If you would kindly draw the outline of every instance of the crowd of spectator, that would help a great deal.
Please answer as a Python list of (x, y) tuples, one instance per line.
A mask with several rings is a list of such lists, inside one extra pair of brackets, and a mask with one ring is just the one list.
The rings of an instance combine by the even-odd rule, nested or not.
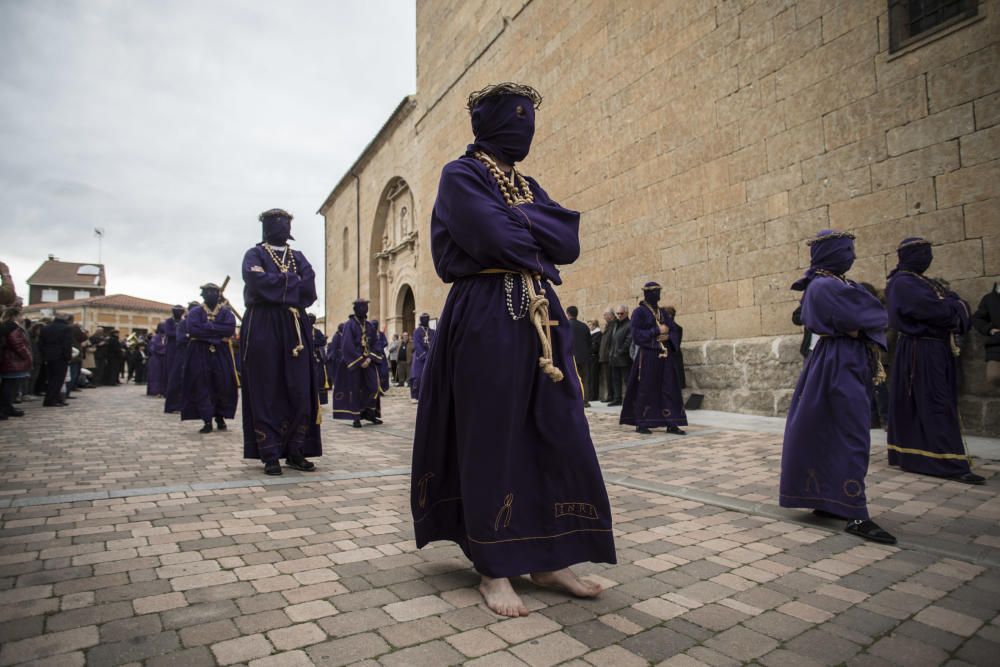
[[(621, 406), (624, 398), (625, 385), (636, 354), (636, 348), (632, 340), (629, 306), (622, 304), (615, 307), (609, 307), (603, 314), (603, 326), (595, 319), (584, 322), (579, 319), (579, 309), (575, 306), (569, 306), (566, 311), (573, 334), (573, 350), (578, 372), (584, 387), (585, 406), (589, 406), (590, 400), (605, 402), (610, 406)], [(677, 350), (680, 387), (686, 387), (682, 352)], [(672, 306), (666, 306), (669, 316), (676, 318), (676, 309)], [(683, 329), (675, 320), (674, 325), (683, 337)]]
[(23, 416), (24, 412), (17, 405), (42, 398), (43, 407), (66, 407), (76, 391), (101, 385), (117, 385), (124, 381), (144, 382), (147, 353), (147, 342), (143, 334), (133, 333), (123, 342), (117, 330), (99, 326), (92, 332), (75, 322), (73, 315), (54, 311), (51, 317), (33, 321), (23, 315), (23, 300), (18, 297), (7, 264), (0, 263), (0, 385), (0, 420)]

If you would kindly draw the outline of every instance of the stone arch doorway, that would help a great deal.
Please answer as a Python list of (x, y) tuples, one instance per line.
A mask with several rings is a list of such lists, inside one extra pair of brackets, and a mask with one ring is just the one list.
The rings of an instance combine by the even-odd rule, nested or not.
[(395, 313), (398, 333), (404, 331), (412, 335), (415, 328), (416, 315), (415, 310), (415, 299), (413, 291), (409, 284), (403, 284), (396, 298), (396, 309)]
[(415, 224), (413, 195), (405, 179), (395, 176), (385, 185), (379, 200), (372, 229), (370, 245), (369, 282), (370, 317), (384, 323), (399, 316), (399, 305), (391, 302), (392, 295), (397, 294), (403, 281), (401, 277), (412, 273), (417, 266), (418, 248), (418, 230)]

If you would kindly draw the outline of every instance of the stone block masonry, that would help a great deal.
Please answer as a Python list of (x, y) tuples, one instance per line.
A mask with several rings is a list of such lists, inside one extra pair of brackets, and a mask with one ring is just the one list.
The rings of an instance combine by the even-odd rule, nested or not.
[[(809, 262), (804, 240), (830, 225), (856, 233), (859, 258), (850, 277), (883, 287), (901, 237), (923, 234), (937, 245), (932, 275), (946, 279), (974, 308), (1000, 272), (1000, 0), (979, 1), (977, 17), (890, 55), (887, 6), (883, 0), (631, 0), (624, 2), (419, 0), (417, 4), (417, 89), (388, 122), (354, 167), (334, 188), (320, 209), (327, 228), (327, 318), (342, 321), (359, 282), (362, 295), (382, 293), (372, 316), (402, 327), (405, 289), (412, 289), (417, 311), (439, 312), (448, 289), (435, 275), (429, 251), (429, 221), (442, 165), (461, 154), (471, 136), (464, 98), (487, 83), (513, 79), (535, 85), (545, 97), (531, 154), (522, 166), (559, 202), (582, 211), (580, 259), (564, 269), (560, 298), (592, 319), (613, 303), (634, 304), (646, 279), (665, 285), (664, 302), (676, 305), (691, 357), (709, 354), (688, 376), (712, 408), (782, 415), (800, 363), (784, 350), (798, 348), (790, 317), (798, 296), (787, 287)], [(983, 383), (983, 352), (976, 333), (964, 343), (962, 409), (966, 428), (973, 433), (997, 433), (1000, 395)], [(388, 194), (399, 177), (409, 186), (416, 242), (413, 250), (382, 252)], [(733, 352), (732, 365), (710, 360), (716, 344)], [(356, 203), (360, 199), (360, 262), (357, 266)]]

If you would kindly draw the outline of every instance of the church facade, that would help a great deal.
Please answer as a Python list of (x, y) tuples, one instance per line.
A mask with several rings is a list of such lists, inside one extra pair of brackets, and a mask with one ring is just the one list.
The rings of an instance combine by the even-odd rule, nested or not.
[[(563, 270), (562, 303), (579, 307), (583, 319), (599, 319), (608, 306), (635, 305), (647, 279), (664, 284), (663, 302), (677, 307), (691, 389), (705, 395), (704, 408), (783, 415), (801, 365), (799, 329), (790, 321), (799, 296), (788, 287), (809, 263), (805, 240), (826, 226), (855, 232), (859, 258), (849, 277), (884, 288), (886, 274), (895, 264), (895, 246), (904, 236), (923, 235), (935, 244), (935, 262), (928, 274), (945, 279), (974, 307), (1000, 273), (1000, 0), (929, 2), (870, 0), (639, 0), (581, 3), (574, 0), (417, 0), (417, 91), (404, 99), (320, 207), (326, 230), (326, 318), (332, 323), (344, 321), (357, 294), (371, 299), (371, 313), (389, 333), (412, 329), (416, 312), (439, 313), (448, 289), (434, 273), (429, 246), (429, 222), (441, 167), (463, 153), (471, 137), (465, 97), (488, 83), (509, 80), (531, 84), (543, 94), (533, 149), (521, 170), (538, 177), (554, 200), (581, 211), (581, 259)], [(1000, 433), (1000, 397), (984, 383), (982, 338), (974, 332), (964, 342), (961, 410), (970, 432)]]

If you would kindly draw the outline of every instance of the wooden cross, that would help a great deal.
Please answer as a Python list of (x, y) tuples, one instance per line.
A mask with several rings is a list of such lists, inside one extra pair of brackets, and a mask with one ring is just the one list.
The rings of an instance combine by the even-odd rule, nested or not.
[(555, 320), (548, 320), (543, 324), (548, 341), (551, 349), (552, 345), (552, 341), (551, 328), (558, 326), (559, 322)]

